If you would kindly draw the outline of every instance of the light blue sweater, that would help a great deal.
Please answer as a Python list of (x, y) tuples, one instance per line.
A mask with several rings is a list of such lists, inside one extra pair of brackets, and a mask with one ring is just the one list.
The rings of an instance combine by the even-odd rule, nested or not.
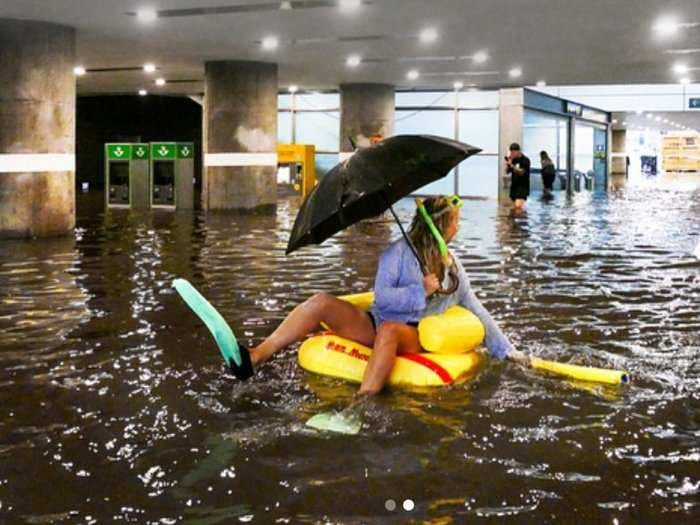
[[(417, 260), (405, 240), (401, 238), (388, 246), (380, 257), (374, 288), (375, 301), (370, 310), (378, 326), (384, 321), (409, 322), (417, 322), (424, 317), (442, 313), (453, 305), (458, 304), (468, 309), (480, 319), (485, 329), (485, 345), (492, 356), (502, 360), (514, 348), (471, 289), (468, 278), (460, 261), (450, 252), (457, 267), (460, 283), (458, 289), (450, 295), (434, 294), (428, 299), (423, 286), (423, 275)], [(449, 276), (446, 274), (444, 286), (449, 285)]]

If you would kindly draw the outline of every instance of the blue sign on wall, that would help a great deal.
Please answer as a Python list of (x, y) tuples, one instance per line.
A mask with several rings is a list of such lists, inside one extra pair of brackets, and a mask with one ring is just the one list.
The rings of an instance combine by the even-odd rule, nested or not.
[(700, 98), (689, 98), (689, 108), (692, 109), (700, 109)]

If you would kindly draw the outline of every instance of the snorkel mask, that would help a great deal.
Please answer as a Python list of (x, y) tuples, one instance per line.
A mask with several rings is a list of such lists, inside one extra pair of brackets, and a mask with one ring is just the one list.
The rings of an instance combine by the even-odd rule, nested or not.
[(433, 218), (435, 219), (450, 211), (461, 208), (463, 201), (456, 194), (447, 198), (448, 202), (448, 206), (432, 214), (429, 214), (420, 198), (415, 199), (418, 211), (435, 239), (442, 258), (447, 266), (451, 263), (448, 252), (447, 246), (440, 232), (433, 222)]

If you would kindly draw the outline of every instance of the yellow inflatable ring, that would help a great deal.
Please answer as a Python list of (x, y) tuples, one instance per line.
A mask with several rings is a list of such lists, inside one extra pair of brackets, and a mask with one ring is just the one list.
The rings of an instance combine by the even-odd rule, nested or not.
[[(437, 386), (444, 386), (465, 381), (475, 375), (484, 358), (479, 351), (453, 355), (424, 353), (399, 355), (388, 379), (389, 385), (404, 385), (432, 387)], [(301, 367), (310, 372), (342, 379), (357, 383), (361, 382), (372, 350), (357, 343), (332, 334), (324, 334), (309, 338), (302, 345), (299, 351), (298, 358)]]
[[(421, 346), (432, 353), (404, 354), (398, 356), (388, 379), (390, 385), (443, 386), (461, 382), (474, 376), (484, 357), (474, 350), (484, 341), (484, 327), (476, 316), (462, 307), (455, 306), (440, 315), (425, 317), (418, 326)], [(307, 339), (300, 348), (298, 358), (301, 367), (311, 372), (361, 383), (372, 350), (358, 343), (328, 333)], [(375, 294), (368, 292), (339, 297), (363, 310), (368, 310), (373, 302)]]

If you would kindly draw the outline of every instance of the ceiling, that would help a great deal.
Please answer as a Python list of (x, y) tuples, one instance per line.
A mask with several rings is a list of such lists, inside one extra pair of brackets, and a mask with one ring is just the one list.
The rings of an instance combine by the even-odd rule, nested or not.
[(696, 111), (679, 111), (675, 112), (617, 112), (613, 113), (614, 122), (613, 129), (638, 129), (668, 132), (679, 132), (691, 130), (700, 130), (700, 112)]
[[(141, 88), (168, 94), (194, 94), (203, 92), (203, 62), (210, 60), (234, 59), (278, 62), (280, 88), (296, 83), (302, 90), (333, 89), (343, 82), (384, 82), (408, 89), (451, 88), (455, 80), (485, 88), (534, 84), (543, 79), (550, 85), (661, 83), (677, 82), (671, 66), (678, 60), (685, 61), (700, 82), (700, 33), (693, 24), (700, 21), (700, 2), (694, 0), (464, 0), (362, 0), (359, 9), (342, 11), (337, 4), (345, 0), (290, 0), (291, 9), (280, 9), (281, 2), (274, 0), (127, 0), (104, 2), (92, 0), (1, 0), (0, 18), (16, 18), (54, 22), (77, 27), (77, 63), (89, 69), (86, 75), (78, 78), (78, 93), (132, 93)], [(673, 15), (686, 26), (672, 37), (662, 38), (651, 29), (660, 16)], [(139, 67), (148, 61), (157, 65), (158, 71), (150, 76), (139, 70), (91, 73), (90, 69)], [(157, 9), (160, 17), (147, 24), (134, 15), (144, 6)], [(263, 51), (260, 41), (271, 34), (280, 39), (276, 51)], [(435, 28), (439, 37), (432, 43), (422, 42), (418, 36), (425, 28)], [(345, 60), (351, 54), (361, 55), (363, 62), (356, 68), (346, 67)], [(483, 63), (474, 63), (473, 54), (486, 49), (489, 59)], [(507, 72), (514, 67), (522, 68), (522, 77), (513, 80)], [(416, 80), (407, 80), (407, 71), (417, 69), (420, 75)], [(169, 82), (160, 88), (153, 85), (157, 75)]]

